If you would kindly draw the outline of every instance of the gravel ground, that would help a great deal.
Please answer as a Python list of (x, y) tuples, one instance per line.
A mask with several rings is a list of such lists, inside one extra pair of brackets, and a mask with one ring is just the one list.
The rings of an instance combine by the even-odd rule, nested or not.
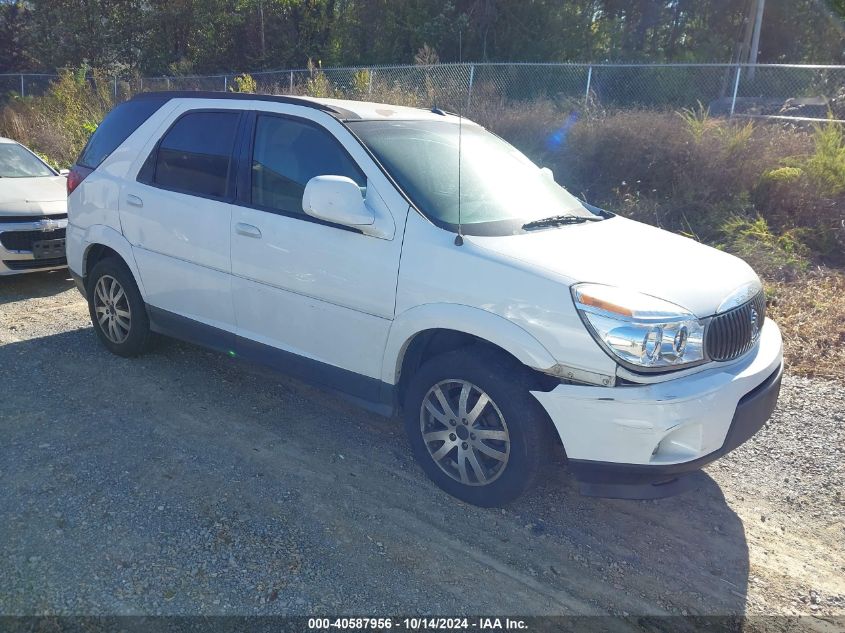
[(666, 500), (636, 502), (581, 498), (563, 467), (555, 468), (542, 488), (504, 510), (485, 510), (461, 504), (432, 486), (413, 462), (398, 421), (377, 418), (317, 389), (244, 363), (165, 339), (143, 358), (127, 360), (110, 355), (95, 339), (84, 302), (62, 272), (0, 279), (0, 434), (0, 614), (521, 614), (805, 614), (811, 628), (831, 626), (831, 617), (845, 615), (845, 516), (843, 512), (845, 395), (841, 384), (786, 376), (777, 412), (765, 429), (747, 444), (708, 468), (695, 491)]

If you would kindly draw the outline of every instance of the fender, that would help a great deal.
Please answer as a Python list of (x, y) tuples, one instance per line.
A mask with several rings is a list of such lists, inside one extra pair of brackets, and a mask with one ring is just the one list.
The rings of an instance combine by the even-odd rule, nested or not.
[(545, 347), (524, 329), (503, 317), (485, 310), (461, 304), (447, 303), (434, 303), (414, 307), (398, 315), (393, 322), (389, 331), (382, 366), (382, 381), (392, 385), (397, 384), (405, 352), (411, 340), (420, 332), (433, 329), (449, 329), (473, 335), (505, 350), (529, 367), (540, 369), (554, 366), (557, 362)]
[(83, 271), (87, 269), (87, 260), (91, 247), (98, 245), (102, 245), (112, 249), (119, 254), (131, 271), (142, 297), (146, 300), (146, 294), (140, 274), (132, 251), (132, 247), (128, 240), (119, 232), (113, 228), (103, 224), (95, 224), (86, 229), (84, 235), (84, 253), (82, 261)]

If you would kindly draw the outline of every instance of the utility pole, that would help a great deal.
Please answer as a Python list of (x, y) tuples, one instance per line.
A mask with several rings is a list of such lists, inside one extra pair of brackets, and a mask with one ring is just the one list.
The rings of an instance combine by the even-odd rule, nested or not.
[[(756, 14), (754, 22), (754, 26), (749, 59), (749, 64), (756, 64), (758, 55), (761, 28), (765, 4), (765, 0), (756, 0)], [(755, 67), (751, 66), (749, 69), (749, 79), (753, 81), (755, 72)]]
[(751, 0), (748, 14), (744, 18), (744, 31), (742, 40), (740, 43), (736, 62), (740, 64), (749, 62), (749, 55), (754, 28), (754, 23), (753, 16), (756, 14), (757, 0)]
[(264, 21), (263, 0), (259, 0), (258, 4), (259, 8), (260, 30), (260, 38), (261, 54), (262, 62), (266, 59), (265, 36), (265, 25)]

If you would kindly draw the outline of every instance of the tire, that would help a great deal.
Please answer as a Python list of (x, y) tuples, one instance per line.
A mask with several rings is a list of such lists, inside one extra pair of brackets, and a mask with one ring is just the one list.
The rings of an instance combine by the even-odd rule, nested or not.
[[(442, 354), (426, 362), (411, 379), (404, 405), (404, 421), (411, 446), (417, 460), (429, 478), (450, 495), (474, 505), (485, 507), (498, 507), (511, 502), (530, 488), (551, 457), (550, 423), (545, 412), (528, 390), (536, 387), (528, 371), (515, 360), (500, 352), (478, 345)], [(438, 391), (450, 406), (447, 413)], [(490, 399), (485, 405), (481, 403), (483, 395)], [(463, 396), (466, 404), (460, 407)]]
[(114, 354), (125, 357), (135, 357), (146, 351), (150, 337), (149, 319), (145, 305), (132, 274), (123, 262), (114, 258), (106, 258), (97, 263), (88, 276), (86, 290), (90, 316), (95, 332), (103, 344)]

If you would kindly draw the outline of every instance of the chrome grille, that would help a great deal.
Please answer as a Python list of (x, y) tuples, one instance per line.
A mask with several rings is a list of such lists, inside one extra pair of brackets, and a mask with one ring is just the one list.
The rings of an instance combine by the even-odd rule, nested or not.
[(764, 292), (761, 290), (753, 299), (738, 307), (714, 316), (708, 326), (706, 336), (706, 351), (711, 360), (726, 361), (735, 359), (750, 350), (759, 338), (759, 334), (765, 319), (766, 305)]

